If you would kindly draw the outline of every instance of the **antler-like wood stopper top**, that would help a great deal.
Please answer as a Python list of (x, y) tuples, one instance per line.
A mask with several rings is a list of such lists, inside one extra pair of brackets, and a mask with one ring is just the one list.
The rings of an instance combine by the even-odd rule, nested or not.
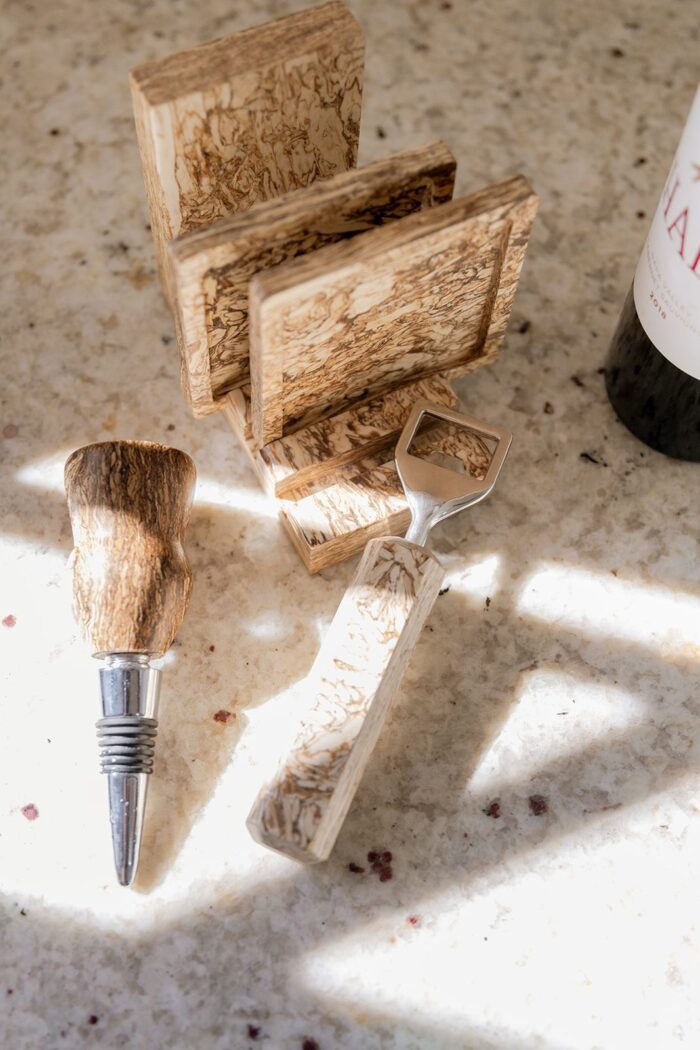
[(169, 648), (185, 614), (192, 589), (191, 571), (183, 547), (184, 532), (190, 513), (196, 477), (194, 462), (183, 451), (151, 442), (113, 441), (89, 445), (75, 451), (65, 463), (65, 484), (75, 546), (72, 556), (75, 616), (96, 654), (114, 652), (164, 653)]

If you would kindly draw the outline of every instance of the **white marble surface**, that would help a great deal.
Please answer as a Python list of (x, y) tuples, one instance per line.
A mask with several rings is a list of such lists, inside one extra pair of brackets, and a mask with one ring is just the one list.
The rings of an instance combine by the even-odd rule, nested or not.
[[(450, 591), (439, 599), (331, 861), (307, 870), (254, 846), (243, 827), (249, 804), (295, 726), (295, 693), (354, 566), (307, 578), (221, 417), (194, 423), (180, 397), (172, 327), (156, 283), (126, 81), (130, 65), (294, 9), (294, 1), (185, 3), (180, 0), (22, 3), (3, 8), (2, 174), (5, 244), (2, 256), (2, 519), (0, 542), (0, 891), (2, 911), (0, 1045), (8, 1050), (98, 1047), (302, 1050), (389, 1050), (657, 1050), (700, 1045), (697, 924), (699, 830), (697, 669), (700, 656), (700, 567), (697, 555), (698, 467), (670, 462), (639, 445), (611, 415), (598, 369), (635, 262), (651, 214), (699, 74), (697, 5), (563, 0), (353, 0), (369, 42), (361, 161), (439, 134), (457, 152), (461, 191), (522, 169), (541, 193), (541, 209), (504, 353), (493, 367), (462, 381), (463, 404), (515, 432), (514, 448), (500, 488), (489, 502), (438, 529), (433, 542), (448, 567)], [(169, 660), (140, 882), (133, 892), (114, 885), (104, 783), (96, 771), (97, 667), (75, 634), (65, 564), (71, 540), (62, 494), (62, 462), (72, 448), (110, 435), (167, 439), (194, 454), (201, 478), (188, 543), (197, 582), (193, 605)], [(393, 851), (393, 880), (349, 872), (374, 847)], [(548, 811), (533, 815), (530, 796), (544, 796)], [(497, 799), (500, 817), (483, 813)]]

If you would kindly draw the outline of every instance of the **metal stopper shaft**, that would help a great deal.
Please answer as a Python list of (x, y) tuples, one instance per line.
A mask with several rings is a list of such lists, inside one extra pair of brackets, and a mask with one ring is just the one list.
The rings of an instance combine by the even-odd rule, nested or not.
[(138, 863), (149, 774), (152, 772), (157, 728), (157, 711), (160, 682), (160, 670), (150, 665), (150, 658), (147, 654), (113, 653), (104, 655), (106, 666), (100, 669), (100, 682), (103, 716), (96, 724), (100, 749), (101, 771), (108, 776), (109, 807), (115, 865), (120, 884), (129, 886), (133, 882)]

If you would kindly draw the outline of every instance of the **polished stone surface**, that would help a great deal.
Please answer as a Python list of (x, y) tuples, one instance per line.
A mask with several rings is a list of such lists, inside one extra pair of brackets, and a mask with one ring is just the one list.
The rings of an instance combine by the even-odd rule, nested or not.
[[(0, 1045), (11, 1050), (95, 1047), (320, 1050), (658, 1050), (699, 1045), (697, 907), (699, 831), (697, 674), (700, 657), (700, 563), (697, 556), (698, 467), (666, 460), (635, 442), (610, 412), (599, 369), (698, 77), (696, 5), (565, 0), (354, 0), (369, 43), (360, 161), (441, 135), (458, 156), (460, 191), (523, 170), (541, 194), (541, 206), (503, 354), (497, 364), (460, 382), (465, 408), (515, 431), (515, 444), (502, 481), (490, 501), (435, 530), (434, 545), (446, 564), (450, 589), (438, 600), (332, 858), (306, 870), (251, 843), (243, 824), (252, 800), (294, 730), (297, 688), (353, 570), (352, 563), (307, 578), (222, 417), (193, 422), (180, 395), (172, 324), (157, 287), (127, 86), (127, 69), (138, 62), (288, 12), (299, 4), (112, 0), (93, 3), (6, 3), (1, 16), (4, 52), (2, 313), (0, 611), (0, 888), (2, 911)], [(201, 478), (188, 541), (197, 584), (191, 609), (165, 667), (161, 727), (139, 881), (133, 892), (114, 885), (104, 780), (96, 772), (97, 669), (73, 626), (66, 560), (72, 542), (62, 492), (62, 461), (79, 444), (119, 436), (168, 440), (194, 455)], [(391, 850), (393, 879), (381, 883), (365, 860), (371, 849)]]

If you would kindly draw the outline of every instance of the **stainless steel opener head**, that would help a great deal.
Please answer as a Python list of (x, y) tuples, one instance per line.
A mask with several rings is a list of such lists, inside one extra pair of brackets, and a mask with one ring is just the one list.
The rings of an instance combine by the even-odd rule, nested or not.
[[(431, 528), (438, 522), (484, 499), (493, 489), (511, 444), (512, 435), (503, 428), (487, 425), (472, 417), (422, 399), (414, 405), (401, 433), (395, 452), (396, 467), (412, 514), (411, 524), (406, 534), (406, 539), (424, 547)], [(496, 443), (485, 477), (481, 479), (440, 466), (411, 454), (409, 450), (425, 415), (454, 424)]]

